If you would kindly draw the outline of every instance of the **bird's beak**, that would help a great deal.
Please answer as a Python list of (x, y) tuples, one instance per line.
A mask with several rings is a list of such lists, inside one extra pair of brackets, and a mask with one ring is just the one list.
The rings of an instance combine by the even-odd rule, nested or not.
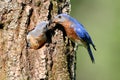
[(55, 21), (54, 17), (53, 19), (49, 20), (49, 23), (47, 27), (49, 29), (51, 29), (55, 26), (53, 26), (55, 22)]
[(54, 17), (51, 21), (51, 23), (55, 23), (56, 21)]
[(49, 24), (54, 23), (52, 18), (50, 21), (49, 19)]
[(53, 23), (57, 23), (58, 21), (58, 17), (54, 17), (51, 21)]

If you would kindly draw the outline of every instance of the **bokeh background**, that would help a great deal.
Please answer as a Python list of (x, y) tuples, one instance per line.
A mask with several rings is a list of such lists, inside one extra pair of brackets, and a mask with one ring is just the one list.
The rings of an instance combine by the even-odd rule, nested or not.
[(82, 47), (79, 47), (79, 49), (77, 53), (77, 72), (76, 70), (77, 76), (77, 80), (120, 80), (120, 0), (71, 0), (72, 8), (71, 12), (71, 16), (72, 16), (81, 22), (85, 27), (91, 36), (96, 46), (97, 50), (98, 51), (94, 51), (92, 47), (92, 50), (96, 61), (95, 64), (92, 64), (86, 49)]

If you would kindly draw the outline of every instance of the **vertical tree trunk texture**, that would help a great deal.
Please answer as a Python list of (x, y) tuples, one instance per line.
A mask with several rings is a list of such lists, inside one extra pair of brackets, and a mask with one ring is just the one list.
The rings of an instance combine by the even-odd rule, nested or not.
[[(60, 25), (56, 25), (56, 29), (53, 29), (49, 30), (48, 35), (48, 39), (46, 43), (40, 48), (36, 50), (27, 48), (27, 44), (26, 37), (27, 33), (31, 30), (40, 22), (44, 20), (47, 21), (51, 19), (56, 15), (60, 13), (70, 13), (71, 6), (69, 0), (1, 0), (0, 3), (0, 80), (75, 80), (75, 59), (74, 44), (66, 37), (64, 29), (61, 28)], [(52, 25), (50, 26), (55, 26), (55, 25), (56, 24)]]

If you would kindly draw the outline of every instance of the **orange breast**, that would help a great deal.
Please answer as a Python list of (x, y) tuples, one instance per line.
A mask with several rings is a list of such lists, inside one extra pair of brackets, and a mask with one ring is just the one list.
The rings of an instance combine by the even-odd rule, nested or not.
[(71, 25), (70, 21), (67, 21), (63, 23), (62, 24), (66, 32), (67, 36), (71, 39), (75, 41), (80, 39), (75, 32), (73, 28), (70, 27)]

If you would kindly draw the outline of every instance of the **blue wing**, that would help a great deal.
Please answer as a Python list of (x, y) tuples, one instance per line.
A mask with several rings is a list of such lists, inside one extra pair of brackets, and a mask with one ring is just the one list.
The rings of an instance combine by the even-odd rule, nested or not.
[(88, 33), (81, 24), (76, 24), (78, 25), (75, 25), (74, 29), (76, 33), (79, 37), (80, 38), (86, 42), (88, 43), (92, 43), (92, 41)]
[(79, 35), (79, 39), (80, 38), (86, 42), (92, 44), (93, 44), (93, 43), (88, 33), (85, 29), (83, 25), (81, 24), (75, 19), (71, 17), (70, 17), (69, 21), (70, 19), (72, 23), (73, 22), (72, 26), (70, 27), (74, 28), (74, 29), (76, 33), (78, 37)]
[(94, 45), (92, 40), (90, 36), (86, 30), (85, 29), (83, 25), (79, 23), (77, 23), (74, 28), (74, 29), (76, 33), (79, 37), (80, 38), (88, 44), (91, 44), (96, 51), (95, 45)]

